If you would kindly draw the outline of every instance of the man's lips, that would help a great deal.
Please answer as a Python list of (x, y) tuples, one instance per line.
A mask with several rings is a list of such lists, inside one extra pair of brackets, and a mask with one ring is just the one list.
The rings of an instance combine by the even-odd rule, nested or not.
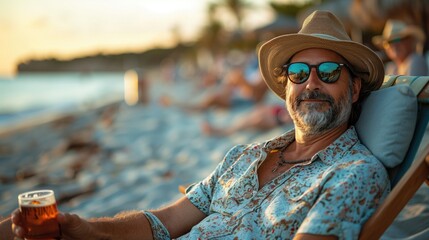
[(326, 102), (330, 102), (328, 100), (318, 99), (304, 99), (300, 101), (303, 102), (310, 102), (308, 103), (317, 102), (321, 102), (319, 103)]
[(329, 105), (333, 105), (334, 101), (332, 97), (330, 95), (326, 94), (316, 91), (308, 91), (301, 93), (296, 99), (296, 105), (298, 106), (301, 104), (299, 103), (312, 104), (324, 104), (328, 103)]

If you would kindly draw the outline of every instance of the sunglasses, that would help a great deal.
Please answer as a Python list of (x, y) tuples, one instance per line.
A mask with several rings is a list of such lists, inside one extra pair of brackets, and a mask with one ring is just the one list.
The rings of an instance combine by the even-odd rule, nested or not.
[(396, 38), (386, 41), (383, 42), (383, 47), (387, 48), (391, 46), (389, 45), (397, 44), (395, 43), (403, 42), (401, 41), (405, 38), (401, 37), (400, 38)]
[(402, 38), (395, 38), (393, 39), (392, 39), (386, 42), (389, 44), (392, 44), (400, 42), (404, 39)]
[(303, 83), (309, 79), (312, 67), (316, 68), (317, 75), (320, 80), (326, 83), (334, 83), (339, 79), (341, 72), (342, 67), (345, 66), (349, 68), (346, 64), (333, 62), (323, 62), (317, 65), (312, 65), (302, 62), (295, 62), (293, 63), (285, 64), (282, 68), (286, 70), (285, 72), (289, 80), (295, 84), (299, 84)]

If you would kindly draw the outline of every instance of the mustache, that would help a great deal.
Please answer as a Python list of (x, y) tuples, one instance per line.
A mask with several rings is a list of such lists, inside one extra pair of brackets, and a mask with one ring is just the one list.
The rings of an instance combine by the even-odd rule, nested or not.
[(323, 93), (319, 91), (305, 91), (296, 97), (295, 101), (298, 106), (302, 101), (307, 100), (317, 100), (326, 101), (330, 103), (331, 105), (334, 104), (334, 100), (330, 95)]

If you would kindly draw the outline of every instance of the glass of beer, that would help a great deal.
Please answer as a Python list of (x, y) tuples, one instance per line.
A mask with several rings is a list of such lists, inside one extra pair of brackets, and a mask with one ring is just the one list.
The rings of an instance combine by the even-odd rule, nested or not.
[(58, 213), (57, 206), (54, 193), (52, 190), (37, 190), (39, 191), (34, 191), (23, 193), (18, 196), (19, 207), (23, 220), (23, 227), (27, 229), (27, 233), (26, 238), (35, 239), (60, 239), (60, 232), (59, 225), (56, 219)]

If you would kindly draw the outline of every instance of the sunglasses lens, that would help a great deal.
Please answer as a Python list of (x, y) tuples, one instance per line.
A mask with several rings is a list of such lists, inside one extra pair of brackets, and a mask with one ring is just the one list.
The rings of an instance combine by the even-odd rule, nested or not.
[(325, 63), (321, 63), (318, 67), (319, 78), (324, 82), (328, 83), (332, 83), (338, 80), (339, 77), (341, 72), (341, 68), (339, 64), (338, 63), (330, 62), (323, 62)]
[(289, 65), (287, 70), (287, 74), (291, 82), (299, 84), (305, 82), (308, 78), (310, 73), (310, 69), (308, 65), (303, 63), (293, 63)]
[(320, 80), (326, 83), (332, 83), (338, 80), (341, 73), (341, 69), (342, 65), (338, 63), (334, 62), (324, 62), (317, 65), (309, 65), (305, 63), (299, 62), (295, 62), (287, 65), (287, 75), (290, 81), (294, 83), (299, 84), (303, 83), (309, 79), (310, 72), (313, 67), (317, 68), (317, 74)]

